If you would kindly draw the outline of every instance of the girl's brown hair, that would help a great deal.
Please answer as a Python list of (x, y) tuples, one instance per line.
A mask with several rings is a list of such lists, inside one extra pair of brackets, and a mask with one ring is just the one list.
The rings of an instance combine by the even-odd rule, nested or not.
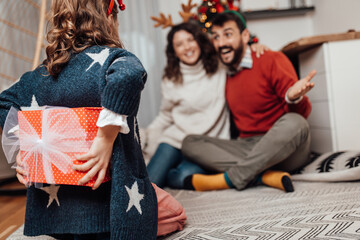
[(181, 30), (184, 30), (192, 35), (199, 46), (201, 51), (201, 55), (200, 58), (203, 62), (204, 67), (207, 74), (212, 74), (216, 72), (219, 64), (215, 49), (206, 33), (202, 32), (200, 26), (196, 23), (190, 22), (186, 22), (188, 23), (183, 23), (173, 26), (169, 33), (168, 32), (167, 41), (166, 53), (167, 59), (167, 64), (164, 71), (164, 77), (168, 78), (171, 81), (181, 84), (183, 80), (182, 75), (180, 69), (180, 59), (176, 56), (173, 45), (173, 40), (175, 33)]
[[(47, 58), (43, 63), (50, 74), (55, 77), (57, 76), (70, 59), (71, 54), (78, 53), (91, 46), (95, 45), (124, 48), (117, 34), (116, 24), (110, 24), (107, 15), (107, 11), (111, 0), (53, 0), (50, 15), (50, 28), (46, 37), (49, 44), (46, 49)], [(117, 20), (117, 7), (114, 7), (111, 13), (115, 23)]]

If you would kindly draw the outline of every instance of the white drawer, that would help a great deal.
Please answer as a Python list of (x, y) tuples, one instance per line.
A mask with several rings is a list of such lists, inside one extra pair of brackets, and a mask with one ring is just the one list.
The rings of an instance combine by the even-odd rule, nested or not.
[(313, 102), (312, 105), (312, 110), (310, 116), (308, 117), (308, 121), (311, 127), (324, 128), (331, 128), (329, 110), (329, 103), (328, 101), (324, 101), (322, 102)]
[[(312, 103), (319, 101), (324, 101), (329, 99), (327, 88), (328, 87), (327, 80), (327, 73), (323, 72), (321, 73), (317, 73), (313, 79), (312, 82), (316, 83), (315, 84), (314, 88), (307, 93), (307, 95)], [(301, 78), (305, 77), (306, 76), (301, 76)]]
[(311, 70), (316, 69), (318, 73), (324, 73), (326, 69), (325, 70), (324, 53), (323, 46), (320, 46), (307, 51), (299, 55), (300, 71), (300, 75), (301, 77), (306, 76)]
[(311, 148), (310, 146), (311, 151), (313, 151), (319, 153), (323, 153), (332, 151), (336, 151), (338, 149), (333, 149), (332, 138), (332, 133), (330, 129), (325, 129), (311, 128)]
[[(346, 40), (348, 41), (337, 41), (328, 43), (329, 51), (328, 55), (329, 70), (333, 71), (336, 70), (340, 71), (344, 74), (358, 74), (360, 70), (359, 68), (360, 54), (360, 40), (350, 40), (352, 41)], [(343, 78), (341, 78), (337, 81), (342, 81)]]

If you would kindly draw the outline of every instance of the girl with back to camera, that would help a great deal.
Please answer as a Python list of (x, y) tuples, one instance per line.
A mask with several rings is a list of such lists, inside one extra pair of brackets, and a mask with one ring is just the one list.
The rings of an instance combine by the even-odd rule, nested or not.
[[(97, 124), (99, 129), (89, 152), (76, 158), (86, 163), (72, 167), (76, 170), (89, 172), (78, 182), (80, 186), (96, 176), (97, 180), (93, 188), (67, 185), (45, 185), (40, 189), (30, 186), (27, 192), (27, 202), (24, 234), (28, 236), (49, 235), (59, 239), (155, 239), (157, 234), (157, 199), (153, 186), (148, 178), (139, 142), (136, 115), (138, 110), (140, 95), (145, 83), (147, 75), (140, 61), (132, 54), (124, 49), (118, 35), (117, 6), (113, 0), (53, 0), (51, 8), (50, 27), (47, 37), (49, 44), (46, 49), (47, 59), (35, 70), (24, 74), (17, 83), (0, 95), (0, 121), (2, 129), (8, 112), (12, 106), (18, 109), (32, 105), (36, 100), (38, 105), (60, 106), (72, 108), (79, 107), (104, 107), (100, 114)], [(111, 159), (112, 180), (101, 184)], [(17, 168), (19, 182), (25, 183), (25, 170)], [(18, 154), (17, 161), (21, 167), (21, 160)], [(123, 8), (122, 1), (118, 3)]]

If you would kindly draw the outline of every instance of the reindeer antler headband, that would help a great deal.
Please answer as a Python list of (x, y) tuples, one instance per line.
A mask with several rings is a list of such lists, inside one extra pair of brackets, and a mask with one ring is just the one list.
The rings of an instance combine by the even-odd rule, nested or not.
[[(107, 13), (108, 17), (110, 15), (113, 9), (115, 2), (115, 0), (110, 0), (109, 8), (108, 8)], [(123, 4), (122, 0), (117, 0), (117, 1), (119, 5), (120, 10), (123, 11), (125, 10), (125, 4)]]
[[(187, 5), (181, 4), (182, 8), (183, 11), (178, 12), (183, 19), (183, 22), (188, 22), (195, 14), (190, 12), (192, 9), (198, 5), (196, 4), (192, 4), (192, 0), (189, 0)], [(151, 19), (157, 22), (154, 26), (154, 27), (158, 27), (162, 25), (163, 25), (163, 29), (167, 27), (172, 27), (173, 25), (171, 15), (168, 15), (167, 19), (166, 16), (162, 13), (160, 13), (160, 17), (151, 16)]]

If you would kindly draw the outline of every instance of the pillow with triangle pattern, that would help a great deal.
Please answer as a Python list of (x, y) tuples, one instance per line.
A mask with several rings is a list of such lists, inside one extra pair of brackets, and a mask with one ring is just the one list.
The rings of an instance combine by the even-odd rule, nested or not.
[(343, 181), (351, 181), (360, 180), (360, 151), (340, 151), (338, 152), (330, 152), (322, 154), (312, 154), (313, 161), (302, 169), (293, 174), (292, 177), (293, 180), (310, 181), (336, 182)]

